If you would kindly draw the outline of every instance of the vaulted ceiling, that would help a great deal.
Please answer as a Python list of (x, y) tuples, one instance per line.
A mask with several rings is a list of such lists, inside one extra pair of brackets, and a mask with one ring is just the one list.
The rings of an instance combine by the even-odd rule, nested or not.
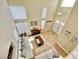
[(58, 3), (59, 5), (59, 0), (8, 0), (9, 5), (22, 5), (26, 7), (27, 15), (28, 20), (41, 20), (42, 19), (41, 14), (42, 16), (42, 8), (45, 8), (43, 7), (47, 8), (48, 12), (47, 10), (47, 17), (46, 18), (47, 20), (52, 18), (52, 20), (54, 16), (57, 9)]
[[(42, 20), (42, 8), (47, 8), (47, 15), (46, 20), (55, 20), (55, 19), (59, 20), (63, 22), (66, 22), (66, 20), (68, 17), (72, 9), (71, 7), (65, 7), (67, 8), (61, 7), (60, 6), (63, 0), (8, 0), (8, 4), (10, 5), (21, 6), (25, 6), (26, 7), (27, 17), (28, 21), (34, 20), (38, 20), (38, 21)], [(60, 15), (57, 15), (58, 12), (62, 12), (62, 15), (58, 16)]]

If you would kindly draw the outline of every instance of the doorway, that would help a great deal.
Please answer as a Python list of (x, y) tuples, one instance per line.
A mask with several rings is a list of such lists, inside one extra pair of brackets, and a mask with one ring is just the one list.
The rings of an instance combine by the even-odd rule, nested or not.
[(14, 46), (10, 45), (9, 51), (7, 59), (12, 59), (13, 47)]

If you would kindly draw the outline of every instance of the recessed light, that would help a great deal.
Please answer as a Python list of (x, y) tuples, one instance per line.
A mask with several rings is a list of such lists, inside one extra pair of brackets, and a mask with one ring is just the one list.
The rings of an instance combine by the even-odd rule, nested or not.
[(60, 23), (60, 21), (56, 20), (56, 23)]
[(62, 23), (60, 24), (64, 26), (64, 23)]
[(73, 7), (73, 6), (75, 2), (75, 0), (63, 0), (62, 5), (61, 3), (61, 7)]
[(61, 15), (62, 15), (62, 12), (59, 12), (56, 14)]

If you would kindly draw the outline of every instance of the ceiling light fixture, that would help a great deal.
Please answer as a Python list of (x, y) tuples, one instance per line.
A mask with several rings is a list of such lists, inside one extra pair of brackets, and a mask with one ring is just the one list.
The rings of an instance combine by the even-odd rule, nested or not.
[(63, 0), (62, 5), (61, 3), (61, 7), (73, 7), (73, 6), (75, 2), (75, 0)]

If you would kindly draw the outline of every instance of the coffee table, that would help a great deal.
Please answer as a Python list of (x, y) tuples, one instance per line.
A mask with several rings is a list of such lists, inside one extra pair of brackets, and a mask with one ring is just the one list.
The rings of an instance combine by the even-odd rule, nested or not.
[(44, 42), (41, 36), (39, 35), (37, 36), (35, 36), (35, 40), (38, 46), (39, 47), (44, 44)]

